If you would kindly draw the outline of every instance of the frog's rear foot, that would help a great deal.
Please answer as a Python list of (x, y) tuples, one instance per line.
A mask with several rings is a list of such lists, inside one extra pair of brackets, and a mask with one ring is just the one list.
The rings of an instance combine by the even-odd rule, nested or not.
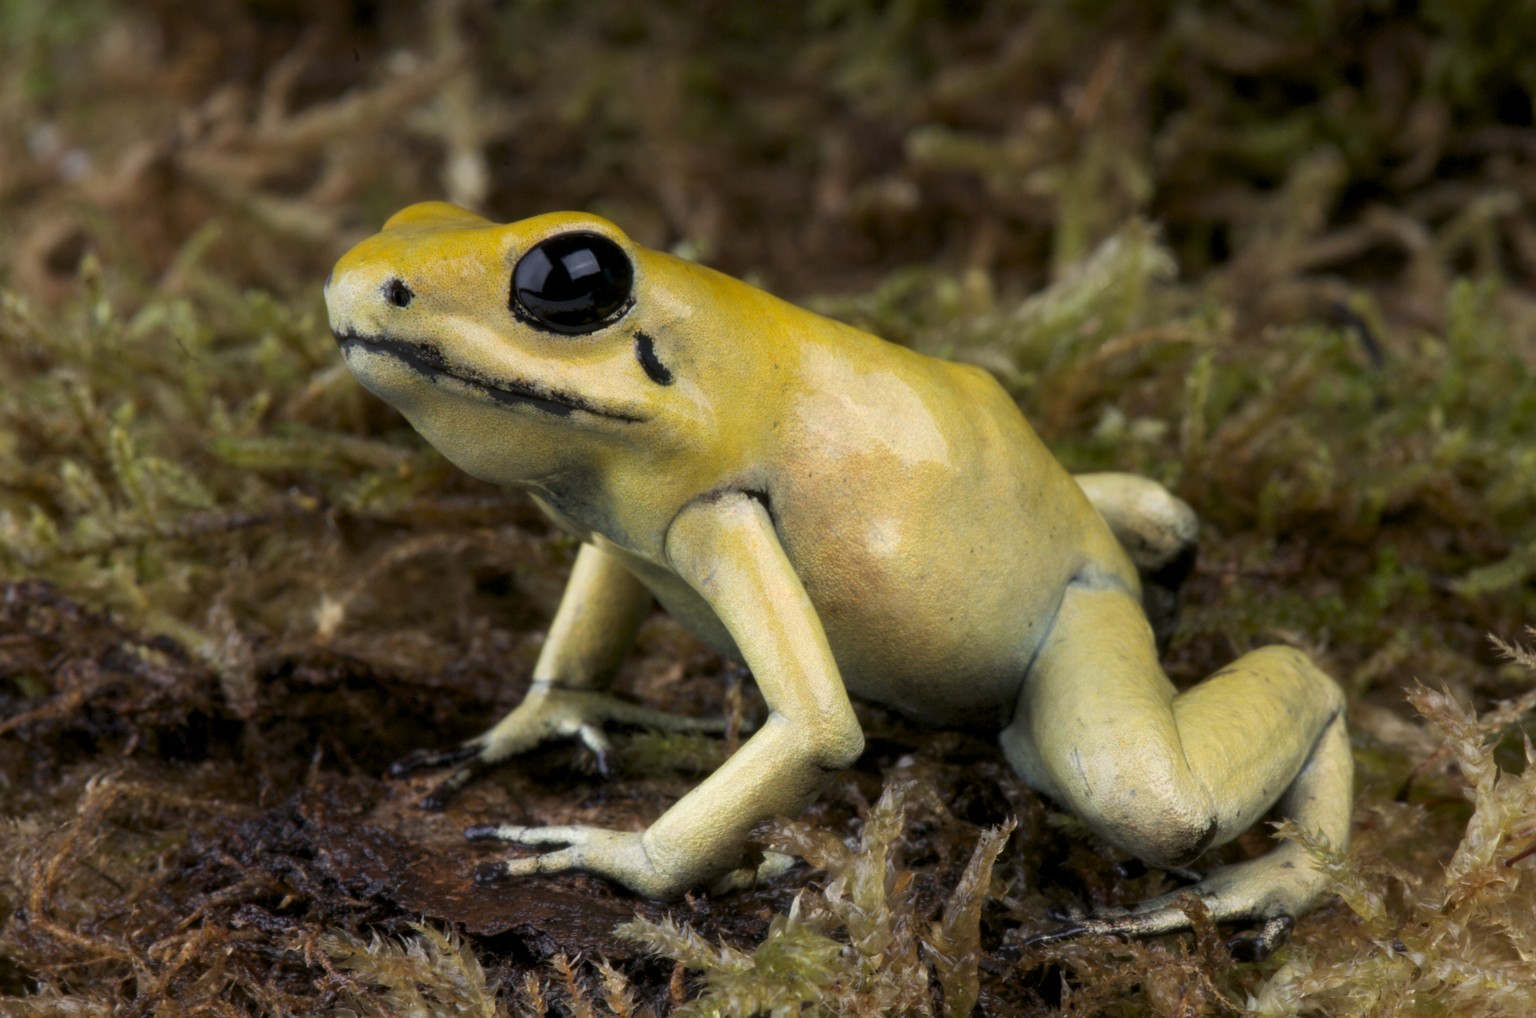
[(1051, 917), (1062, 925), (1029, 938), (1025, 945), (1046, 944), (1088, 935), (1147, 937), (1191, 929), (1190, 908), (1202, 905), (1216, 923), (1248, 927), (1226, 941), (1233, 958), (1243, 961), (1260, 961), (1286, 942), (1296, 917), (1313, 907), (1326, 889), (1327, 877), (1307, 860), (1303, 848), (1290, 841), (1276, 847), (1267, 855), (1214, 869), (1196, 884), (1128, 906), (1103, 906), (1087, 909), (1071, 904), (1052, 911)]

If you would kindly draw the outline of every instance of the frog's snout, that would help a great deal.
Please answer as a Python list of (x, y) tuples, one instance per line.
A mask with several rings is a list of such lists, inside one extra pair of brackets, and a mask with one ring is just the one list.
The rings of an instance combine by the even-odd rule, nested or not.
[(350, 254), (335, 265), (328, 276), (323, 290), (331, 333), (340, 341), (349, 336), (374, 336), (388, 331), (388, 313), (392, 310), (407, 307), (415, 297), (414, 291), (397, 274), (350, 262)]

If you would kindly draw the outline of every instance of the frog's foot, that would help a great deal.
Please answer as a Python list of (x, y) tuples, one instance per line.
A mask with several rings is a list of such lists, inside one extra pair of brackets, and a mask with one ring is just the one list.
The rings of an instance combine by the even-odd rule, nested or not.
[(402, 777), (420, 770), (447, 767), (454, 768), (420, 802), (422, 809), (441, 809), (452, 795), (489, 767), (555, 739), (575, 738), (595, 757), (600, 774), (611, 778), (619, 770), (617, 754), (603, 729), (606, 724), (680, 732), (719, 734), (726, 730), (726, 720), (681, 717), (623, 701), (605, 692), (559, 688), (546, 682), (534, 682), (523, 702), (490, 730), (458, 746), (439, 750), (417, 750), (391, 765), (389, 772), (392, 777)]
[(1071, 905), (1052, 912), (1062, 926), (1028, 938), (1026, 947), (1092, 935), (1146, 937), (1191, 929), (1192, 924), (1186, 910), (1190, 895), (1199, 897), (1217, 923), (1255, 923), (1255, 928), (1238, 933), (1226, 942), (1235, 959), (1243, 961), (1262, 961), (1285, 942), (1294, 925), (1294, 917), (1312, 908), (1323, 889), (1323, 880), (1296, 844), (1283, 844), (1264, 857), (1221, 868), (1194, 885), (1127, 907), (1106, 907), (1090, 910)]
[(664, 875), (645, 851), (642, 834), (578, 825), (535, 827), (512, 825), (475, 825), (464, 831), (469, 840), (496, 840), (530, 846), (564, 846), (541, 854), (482, 863), (475, 871), (475, 884), (490, 885), (512, 878), (577, 870), (599, 874), (653, 899), (673, 898), (711, 876), (708, 886), (714, 894), (743, 889), (780, 876), (799, 863), (794, 856), (764, 850), (756, 864), (750, 862), (721, 872), (718, 868), (693, 865), (688, 875)]
[(510, 858), (482, 864), (475, 872), (475, 883), (482, 885), (493, 884), (508, 878), (562, 873), (576, 870), (594, 873), (621, 884), (646, 897), (660, 899), (675, 897), (688, 887), (694, 880), (661, 873), (646, 853), (642, 834), (578, 825), (531, 827), (512, 825), (480, 825), (468, 828), (464, 835), (471, 840), (498, 840), (532, 846), (563, 846), (531, 856)]

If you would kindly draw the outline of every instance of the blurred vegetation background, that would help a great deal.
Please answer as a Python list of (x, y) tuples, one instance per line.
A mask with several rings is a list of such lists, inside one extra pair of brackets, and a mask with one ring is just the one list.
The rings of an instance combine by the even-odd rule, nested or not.
[[(0, 656), (1, 1008), (14, 1013), (553, 1013), (970, 1013), (1531, 1013), (1533, 785), (1525, 756), (1532, 660), (1487, 639), (1519, 640), (1536, 600), (1536, 5), (1475, 0), (1062, 0), (820, 0), (794, 5), (455, 0), (428, 6), (270, 0), (0, 0)], [(1302, 921), (1290, 946), (1262, 965), (1233, 964), (1212, 931), (1146, 944), (1021, 948), (1053, 899), (1129, 900), (1155, 889), (1009, 777), (986, 737), (938, 736), (862, 707), (871, 752), (805, 821), (764, 836), (811, 861), (775, 887), (660, 910), (580, 876), (477, 899), (460, 886), (477, 857), (457, 831), (481, 816), (642, 822), (724, 751), (637, 734), (624, 743), (628, 776), (610, 786), (558, 749), (469, 790), (446, 818), (406, 809), (422, 788), (379, 780), (390, 759), (473, 734), (520, 696), (572, 552), (521, 499), (458, 475), (345, 372), (328, 334), (318, 288), (335, 257), (407, 202), (445, 197), (502, 220), (573, 207), (611, 216), (641, 242), (691, 256), (896, 341), (993, 369), (1069, 468), (1137, 469), (1172, 485), (1206, 520), (1203, 557), (1167, 667), (1192, 682), (1251, 646), (1283, 639), (1318, 655), (1349, 691), (1359, 778), (1356, 843), (1337, 865), (1344, 902)], [(625, 687), (648, 701), (698, 712), (734, 710), (742, 692), (713, 658), (659, 615), (646, 626)], [(1000, 856), (997, 827), (1020, 820)]]

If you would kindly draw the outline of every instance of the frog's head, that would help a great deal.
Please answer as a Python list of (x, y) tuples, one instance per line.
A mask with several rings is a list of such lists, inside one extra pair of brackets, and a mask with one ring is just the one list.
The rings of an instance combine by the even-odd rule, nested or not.
[(468, 472), (496, 482), (544, 488), (549, 480), (582, 472), (605, 475), (676, 449), (730, 438), (730, 429), (713, 420), (721, 376), (738, 373), (730, 361), (741, 352), (697, 350), (699, 338), (728, 342), (734, 338), (712, 310), (741, 299), (736, 290), (767, 298), (743, 283), (633, 243), (617, 226), (597, 216), (557, 212), (502, 226), (446, 203), (424, 203), (405, 209), (340, 259), (325, 286), (330, 323), (350, 368), (365, 386), (398, 408), (427, 439)]

